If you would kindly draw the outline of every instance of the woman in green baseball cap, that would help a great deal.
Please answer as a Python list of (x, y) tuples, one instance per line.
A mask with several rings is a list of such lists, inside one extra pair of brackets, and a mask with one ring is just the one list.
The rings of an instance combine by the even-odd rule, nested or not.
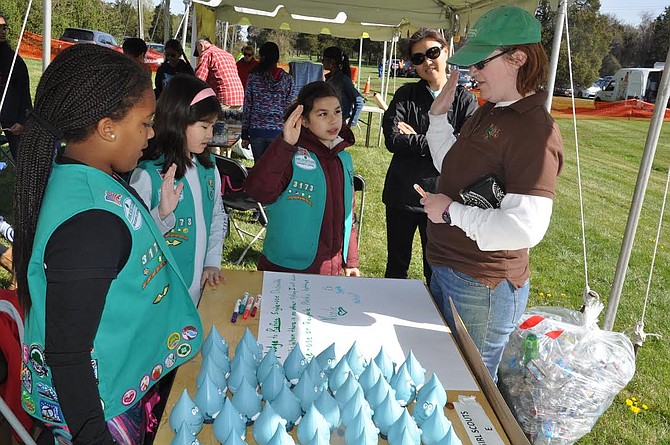
[(527, 304), (529, 289), (529, 270), (528, 249), (540, 242), (549, 225), (556, 182), (563, 163), (563, 145), (559, 129), (545, 107), (547, 95), (543, 90), (548, 71), (547, 56), (541, 44), (540, 22), (525, 10), (512, 6), (500, 6), (483, 15), (469, 31), (466, 44), (449, 59), (450, 63), (468, 67), (480, 87), (480, 97), (487, 101), (465, 124), (456, 140), (445, 115), (453, 101), (456, 81), (451, 80), (430, 108), (430, 126), (426, 136), (433, 158), (442, 170), (435, 193), (421, 200), (429, 219), (427, 256), (432, 268), (431, 293), (451, 328), (455, 327), (449, 301), (451, 297), (494, 380), (504, 348)]

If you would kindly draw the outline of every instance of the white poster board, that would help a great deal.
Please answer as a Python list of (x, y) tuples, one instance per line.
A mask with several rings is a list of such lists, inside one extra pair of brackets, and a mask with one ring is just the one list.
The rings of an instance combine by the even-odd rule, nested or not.
[(287, 273), (264, 272), (261, 312), (259, 322), (258, 341), (264, 345), (266, 351), (273, 347), (281, 363), (288, 356), (295, 344), (299, 344), (303, 353), (309, 359), (334, 343), (337, 359), (341, 358), (356, 340), (359, 352), (369, 360), (377, 355), (382, 345), (393, 361), (400, 365), (411, 350), (427, 372), (427, 378), (435, 371), (446, 390), (475, 391), (479, 390), (447, 327), (444, 323), (423, 283), (417, 280), (358, 278)]

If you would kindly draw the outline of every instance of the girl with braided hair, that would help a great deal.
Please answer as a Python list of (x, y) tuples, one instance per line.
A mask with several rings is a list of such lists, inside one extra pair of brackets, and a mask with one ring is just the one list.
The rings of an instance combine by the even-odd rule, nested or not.
[[(27, 119), (17, 166), (15, 196), (16, 226), (14, 252), (20, 299), (26, 312), (21, 378), (23, 390), (22, 405), (28, 413), (44, 422), (60, 444), (141, 444), (146, 430), (144, 406), (152, 396), (152, 386), (166, 373), (194, 355), (201, 343), (201, 323), (176, 264), (150, 214), (132, 188), (117, 174), (133, 170), (153, 132), (152, 125), (155, 103), (150, 78), (138, 64), (111, 49), (95, 45), (75, 45), (63, 51), (45, 71), (37, 88), (34, 112)], [(166, 207), (175, 206), (182, 186), (173, 187), (175, 165), (166, 173), (162, 191)]]
[[(203, 284), (217, 285), (223, 277), (221, 266), (224, 235), (227, 231), (228, 218), (223, 207), (221, 192), (221, 177), (216, 167), (213, 155), (209, 152), (208, 143), (213, 138), (213, 127), (217, 120), (221, 108), (214, 91), (204, 82), (194, 76), (181, 74), (174, 77), (167, 86), (157, 104), (155, 118), (155, 137), (151, 140), (138, 167), (132, 174), (131, 183), (151, 211), (154, 220), (160, 228), (186, 282), (193, 302), (197, 305)], [(177, 180), (183, 189), (177, 206), (164, 211), (163, 184), (168, 175)], [(170, 174), (170, 165), (176, 165), (175, 174)]]

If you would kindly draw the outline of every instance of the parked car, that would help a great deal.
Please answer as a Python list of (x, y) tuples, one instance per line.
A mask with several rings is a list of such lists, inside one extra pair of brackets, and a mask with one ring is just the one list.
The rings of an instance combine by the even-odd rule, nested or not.
[(458, 84), (463, 86), (466, 88), (473, 88), (476, 86), (476, 82), (474, 80), (469, 74), (469, 69), (465, 68), (459, 68), (458, 71), (459, 75)]
[(73, 43), (90, 43), (110, 47), (117, 47), (119, 46), (116, 40), (111, 34), (96, 30), (92, 30), (80, 28), (66, 28), (60, 38), (60, 40)]
[(572, 89), (570, 85), (557, 85), (559, 86), (555, 86), (553, 95), (556, 96), (564, 96), (568, 97), (572, 96)]
[(390, 67), (390, 75), (393, 76), (405, 76), (405, 65), (408, 63), (401, 59), (392, 59)]
[(164, 46), (163, 44), (155, 43), (147, 43), (147, 48), (158, 52), (162, 54), (164, 54)]
[(595, 101), (617, 101), (635, 98), (654, 103), (657, 95), (663, 70), (655, 68), (621, 68), (601, 91), (596, 94)]
[(411, 77), (419, 77), (418, 72), (417, 74), (416, 68), (411, 62), (407, 61), (405, 63), (404, 72), (404, 76), (408, 78)]
[(591, 99), (595, 98), (596, 94), (602, 89), (598, 82), (594, 82), (590, 87), (578, 86), (576, 96), (578, 98), (586, 98)]

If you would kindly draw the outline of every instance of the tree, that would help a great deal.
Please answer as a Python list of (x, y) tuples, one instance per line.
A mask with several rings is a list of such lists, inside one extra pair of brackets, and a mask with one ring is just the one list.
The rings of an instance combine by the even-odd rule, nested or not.
[[(609, 51), (610, 39), (608, 35), (608, 23), (607, 18), (599, 13), (600, 5), (599, 0), (577, 0), (568, 7), (568, 22), (570, 35), (572, 70), (573, 80), (576, 85), (591, 85), (598, 77), (603, 58)], [(539, 9), (539, 19), (543, 26), (543, 37), (542, 41), (546, 51), (550, 54), (557, 14), (549, 9), (544, 0)], [(570, 80), (570, 70), (568, 63), (566, 38), (562, 40), (556, 76), (556, 84), (568, 84)]]
[(650, 50), (647, 62), (648, 66), (653, 66), (654, 62), (665, 61), (666, 59), (668, 50), (668, 46), (670, 43), (670, 6), (666, 6), (665, 11), (654, 20), (651, 40), (654, 44)]
[[(161, 4), (156, 6), (154, 9), (152, 18), (149, 30), (149, 34), (147, 37), (147, 41), (150, 41), (158, 43), (165, 43), (164, 38), (165, 19), (164, 18), (164, 6), (165, 2), (161, 2)], [(172, 28), (170, 27), (171, 23), (168, 26), (168, 34), (172, 36)]]

